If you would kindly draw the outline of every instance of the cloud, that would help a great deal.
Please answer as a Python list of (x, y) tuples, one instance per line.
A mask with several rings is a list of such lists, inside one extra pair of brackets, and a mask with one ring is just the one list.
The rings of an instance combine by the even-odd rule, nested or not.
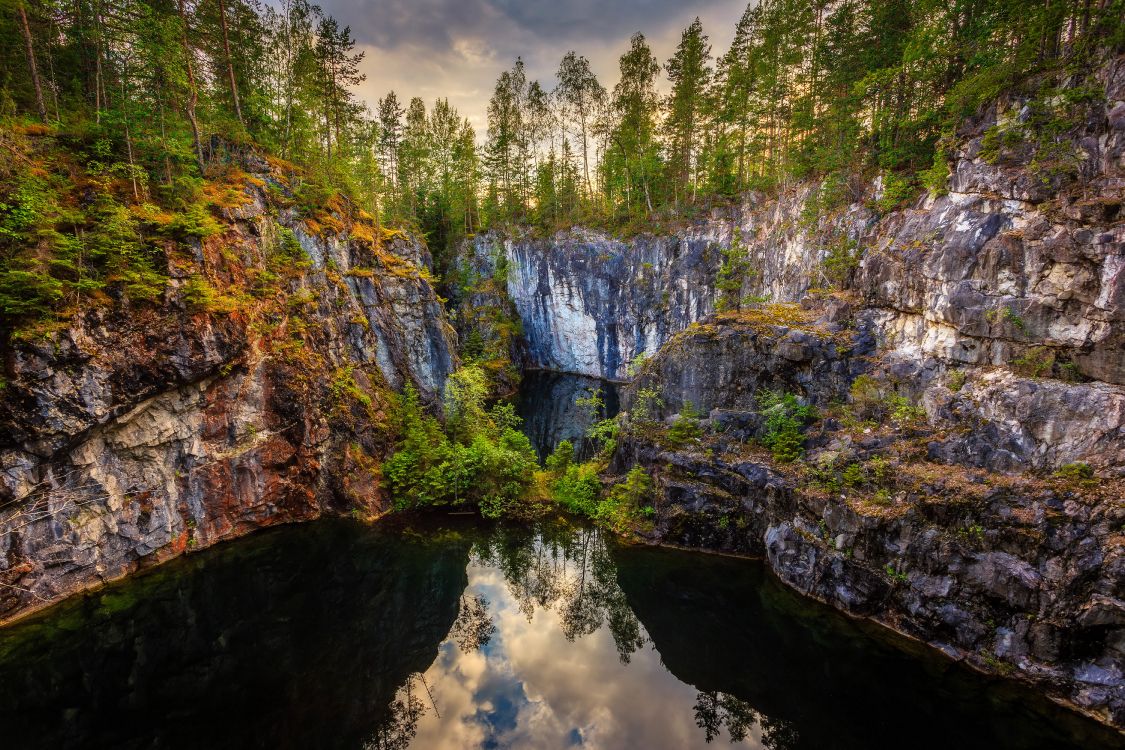
[[(629, 664), (623, 664), (607, 626), (567, 642), (558, 608), (537, 608), (530, 622), (514, 600), (499, 569), (472, 563), (468, 569), (468, 593), (486, 596), (498, 631), (485, 650), (464, 653), (448, 641), (424, 677), (442, 717), (429, 710), (421, 719), (413, 746), (444, 750), (472, 747), (520, 748), (619, 747), (704, 747), (704, 738), (694, 719), (696, 689), (673, 678), (662, 665), (659, 653), (648, 644), (633, 654)], [(760, 733), (756, 732), (735, 747), (761, 748)]]
[(360, 96), (373, 110), (378, 99), (393, 89), (402, 101), (418, 95), (430, 105), (436, 98), (447, 98), (484, 135), (486, 107), (498, 74), (522, 56), (530, 77), (553, 87), (558, 61), (571, 48), (589, 58), (602, 83), (610, 89), (617, 79), (617, 61), (635, 30), (645, 33), (661, 62), (671, 55), (682, 30), (699, 14), (717, 52), (728, 44), (744, 4), (738, 0), (472, 0), (324, 0), (322, 7), (350, 29), (365, 57), (362, 67), (367, 79), (359, 88)]

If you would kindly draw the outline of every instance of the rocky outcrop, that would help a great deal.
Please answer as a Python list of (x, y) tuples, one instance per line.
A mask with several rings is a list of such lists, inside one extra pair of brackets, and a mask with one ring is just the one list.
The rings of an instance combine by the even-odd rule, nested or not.
[(5, 353), (5, 387), (0, 419), (0, 620), (10, 619), (79, 590), (260, 527), (313, 518), (327, 512), (380, 513), (385, 502), (378, 485), (378, 463), (388, 450), (387, 422), (392, 392), (409, 383), (433, 403), (454, 365), (454, 336), (422, 266), (426, 253), (407, 237), (377, 237), (354, 211), (342, 206), (320, 219), (336, 229), (300, 219), (272, 194), (285, 193), (289, 181), (262, 161), (250, 159), (241, 203), (224, 211), (223, 232), (186, 248), (167, 249), (169, 284), (163, 301), (154, 307), (120, 302), (87, 308), (65, 324), (35, 337), (13, 338)]
[[(1004, 475), (942, 466), (933, 459), (994, 464), (1007, 445), (981, 434), (979, 407), (940, 407), (947, 424), (859, 422), (858, 405), (845, 406), (852, 374), (871, 365), (840, 334), (862, 340), (864, 331), (832, 330), (810, 312), (806, 323), (789, 326), (731, 319), (693, 328), (673, 339), (630, 386), (626, 401), (634, 401), (642, 388), (654, 392), (673, 414), (688, 397), (704, 409), (704, 439), (681, 445), (670, 444), (657, 424), (629, 423), (613, 461), (618, 472), (640, 465), (655, 479), (654, 522), (643, 534), (652, 542), (762, 557), (785, 584), (844, 611), (876, 620), (982, 669), (1035, 683), (1051, 696), (1118, 726), (1125, 724), (1125, 610), (1122, 481)], [(821, 418), (809, 430), (804, 461), (780, 465), (756, 442), (767, 430), (756, 396), (763, 388), (793, 393), (819, 408)], [(1035, 383), (989, 373), (949, 397), (955, 403), (985, 402), (989, 388), (1004, 388), (1012, 400), (1041, 407), (1057, 395)], [(1087, 440), (1090, 453), (1105, 434), (1075, 432), (1057, 440), (1045, 439), (1033, 414), (1015, 421), (1031, 444), (1050, 442), (1057, 451)], [(715, 367), (729, 357), (739, 367)], [(945, 450), (961, 451), (961, 456), (939, 455)], [(1011, 447), (1010, 461), (1023, 454)]]

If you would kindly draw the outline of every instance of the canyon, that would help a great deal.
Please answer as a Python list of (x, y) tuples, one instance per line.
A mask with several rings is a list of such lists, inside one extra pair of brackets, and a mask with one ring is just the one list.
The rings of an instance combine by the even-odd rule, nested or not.
[[(483, 233), (466, 241), (457, 260), (467, 287), (449, 312), (433, 287), (425, 243), (366, 222), (349, 206), (313, 226), (274, 196), (290, 179), (253, 153), (230, 152), (248, 176), (243, 201), (225, 211), (223, 231), (169, 262), (171, 288), (154, 308), (92, 307), (55, 328), (8, 345), (0, 420), (0, 620), (13, 620), (78, 592), (255, 529), (337, 513), (375, 518), (392, 507), (379, 482), (397, 392), (409, 383), (437, 411), (445, 380), (458, 364), (458, 339), (498, 340), (517, 368), (539, 368), (626, 382), (622, 408), (635, 413), (642, 394), (660, 404), (650, 426), (625, 431), (611, 460), (611, 478), (641, 465), (654, 480), (653, 523), (639, 534), (651, 543), (762, 557), (784, 584), (848, 613), (872, 619), (992, 674), (1032, 683), (1047, 695), (1119, 729), (1125, 726), (1125, 217), (1125, 60), (1114, 58), (1097, 73), (1106, 97), (1067, 133), (1071, 173), (1037, 172), (1030, 149), (992, 147), (990, 132), (1021, 117), (1027, 103), (1012, 95), (963, 124), (944, 189), (888, 206), (883, 178), (872, 179), (826, 209), (823, 184), (800, 183), (713, 209), (700, 220), (625, 239), (582, 227), (544, 237), (529, 232)], [(760, 393), (789, 392), (824, 416), (807, 427), (804, 458), (780, 463), (757, 443), (766, 428)], [(221, 288), (245, 284), (280, 261), (284, 286), (245, 311), (199, 310), (187, 297), (189, 279), (203, 274)], [(671, 447), (662, 434), (689, 402), (702, 412), (703, 440)], [(749, 266), (733, 305), (723, 306), (719, 280), (734, 248)]]

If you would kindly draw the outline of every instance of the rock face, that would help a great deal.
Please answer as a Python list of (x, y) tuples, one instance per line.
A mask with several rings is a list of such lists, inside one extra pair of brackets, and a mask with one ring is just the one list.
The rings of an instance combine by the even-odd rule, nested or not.
[[(190, 257), (169, 255), (169, 290), (156, 308), (119, 304), (89, 309), (42, 338), (13, 342), (6, 353), (6, 384), (0, 414), (0, 620), (7, 620), (79, 590), (182, 553), (265, 526), (313, 518), (327, 512), (380, 512), (385, 505), (378, 486), (378, 461), (388, 450), (385, 426), (390, 391), (411, 383), (433, 403), (455, 363), (455, 344), (441, 305), (421, 269), (408, 259), (424, 259), (424, 250), (406, 237), (375, 244), (355, 228), (316, 235), (287, 209), (270, 205), (265, 185), (284, 190), (283, 179), (263, 165), (245, 189), (245, 204), (228, 211), (223, 233), (197, 244)], [(245, 295), (233, 309), (205, 309), (190, 302), (185, 290), (204, 277), (216, 290)], [(281, 280), (262, 291), (254, 283), (268, 274)], [(283, 238), (288, 240), (288, 255), (279, 256)]]
[[(804, 184), (770, 197), (755, 194), (690, 226), (625, 241), (578, 228), (549, 237), (480, 235), (464, 251), (477, 273), (495, 278), (494, 298), (510, 302), (521, 320), (529, 365), (606, 378), (636, 378), (621, 397), (627, 412), (646, 394), (647, 419), (627, 419), (610, 469), (619, 475), (639, 464), (655, 479), (650, 541), (764, 557), (786, 585), (854, 614), (870, 617), (985, 670), (1034, 682), (1050, 695), (1120, 728), (1125, 726), (1125, 505), (1125, 116), (1125, 57), (1108, 61), (1098, 74), (1105, 99), (1070, 109), (1047, 103), (1068, 129), (1048, 144), (1028, 121), (1028, 101), (1005, 98), (964, 125), (950, 154), (947, 189), (893, 206), (881, 178), (866, 187), (848, 185), (842, 202), (830, 197), (834, 186)], [(758, 398), (764, 390), (789, 392), (821, 413), (804, 439), (804, 461), (782, 465), (758, 444), (769, 429)], [(717, 281), (724, 257), (737, 249), (750, 265), (735, 312), (716, 313)], [(704, 413), (704, 440), (675, 446), (663, 428), (689, 401)]]
[[(641, 465), (655, 481), (653, 526), (645, 533), (652, 542), (762, 557), (785, 584), (847, 612), (873, 619), (989, 671), (1032, 682), (1054, 697), (1120, 727), (1125, 724), (1125, 569), (1123, 482), (1080, 482), (952, 468), (933, 462), (935, 452), (959, 452), (937, 458), (972, 465), (997, 462), (996, 454), (1009, 449), (967, 425), (978, 420), (977, 412), (948, 410), (946, 427), (917, 424), (905, 429), (876, 424), (844, 429), (833, 405), (848, 397), (849, 373), (871, 366), (840, 340), (840, 332), (816, 331), (817, 322), (794, 328), (727, 322), (682, 333), (649, 362), (629, 389), (628, 402), (641, 388), (654, 390), (665, 403), (665, 414), (680, 409), (677, 399), (691, 398), (707, 415), (703, 441), (671, 447), (658, 426), (628, 425), (613, 461), (618, 472)], [(754, 395), (764, 388), (794, 393), (823, 410), (824, 418), (808, 431), (805, 461), (779, 465), (755, 441), (766, 429)], [(953, 400), (982, 398), (994, 387), (1038, 405), (1036, 382), (985, 376), (955, 395)], [(1037, 435), (1034, 416), (1025, 416), (1018, 428)], [(1104, 435), (1075, 433), (1068, 440), (1098, 442)], [(736, 368), (711, 366), (726, 357), (740, 363)], [(863, 331), (846, 333), (862, 340)]]

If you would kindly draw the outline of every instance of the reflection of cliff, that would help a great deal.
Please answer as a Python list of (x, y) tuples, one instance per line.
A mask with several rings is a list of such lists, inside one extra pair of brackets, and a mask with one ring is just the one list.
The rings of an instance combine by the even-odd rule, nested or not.
[(61, 605), (46, 618), (5, 630), (0, 638), (0, 722), (6, 747), (358, 747), (369, 737), (380, 748), (417, 701), (419, 686), (398, 706), (411, 674), (426, 670), (458, 614), (460, 596), (466, 584), (467, 542), (422, 542), (344, 522), (326, 522), (278, 531), (171, 564), (151, 576)]
[(1115, 747), (1113, 733), (1093, 723), (1052, 710), (1049, 721), (1035, 712), (1046, 701), (1011, 686), (992, 682), (924, 652), (907, 653), (864, 632), (860, 626), (783, 588), (754, 562), (724, 558), (690, 557), (666, 550), (626, 548), (614, 552), (618, 583), (670, 673), (701, 691), (695, 707), (697, 724), (711, 736), (746, 733), (755, 723), (767, 749), (892, 747), (933, 748), (1007, 747), (1020, 748)]

